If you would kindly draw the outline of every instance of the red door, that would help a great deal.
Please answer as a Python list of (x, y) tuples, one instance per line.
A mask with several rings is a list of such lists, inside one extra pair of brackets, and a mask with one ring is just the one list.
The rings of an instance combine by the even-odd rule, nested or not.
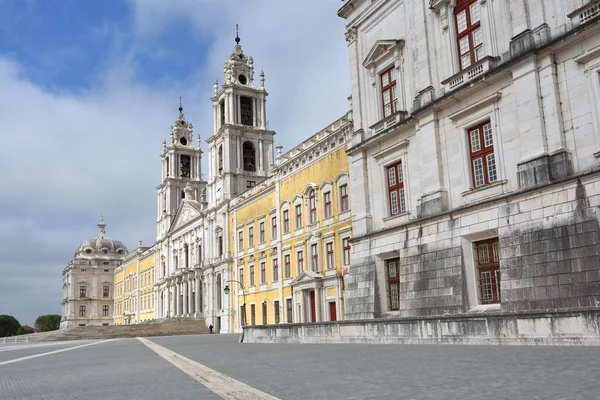
[(329, 303), (330, 321), (336, 321), (336, 304), (335, 302), (331, 302)]
[(310, 291), (311, 312), (311, 322), (316, 322), (316, 318), (315, 299), (315, 291), (313, 290), (314, 291)]

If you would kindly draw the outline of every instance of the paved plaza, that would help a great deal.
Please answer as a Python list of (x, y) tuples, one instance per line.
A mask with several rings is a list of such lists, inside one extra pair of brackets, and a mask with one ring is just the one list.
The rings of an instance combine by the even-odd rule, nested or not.
[(600, 347), (453, 346), (449, 345), (304, 345), (238, 344), (238, 335), (201, 335), (139, 339), (124, 339), (0, 345), (0, 400), (33, 399), (229, 399), (465, 399), (595, 399), (600, 398)]

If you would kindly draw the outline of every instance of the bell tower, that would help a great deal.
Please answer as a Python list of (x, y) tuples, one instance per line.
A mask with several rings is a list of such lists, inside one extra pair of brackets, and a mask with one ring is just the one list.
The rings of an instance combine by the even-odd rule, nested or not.
[(213, 134), (207, 141), (209, 149), (209, 175), (208, 190), (212, 204), (237, 196), (267, 178), (274, 164), (273, 145), (275, 132), (267, 129), (266, 110), (266, 98), (268, 94), (265, 89), (265, 72), (260, 72), (260, 83), (256, 85), (254, 79), (254, 60), (243, 52), (236, 24), (236, 36), (234, 49), (229, 58), (224, 64), (224, 81), (221, 89), (216, 79), (214, 83), (214, 95), (211, 99), (214, 113), (214, 127)]
[(157, 187), (158, 203), (157, 234), (157, 241), (164, 238), (181, 203), (183, 198), (189, 198), (203, 203), (206, 199), (206, 184), (202, 176), (202, 152), (200, 148), (200, 134), (197, 138), (197, 148), (193, 144), (193, 125), (185, 120), (180, 98), (179, 114), (174, 124), (170, 126), (170, 137), (169, 144), (163, 140), (161, 157), (162, 169), (162, 182)]

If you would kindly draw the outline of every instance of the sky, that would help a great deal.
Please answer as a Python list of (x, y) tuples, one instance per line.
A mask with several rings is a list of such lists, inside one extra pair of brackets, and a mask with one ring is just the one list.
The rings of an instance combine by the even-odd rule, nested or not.
[(342, 116), (349, 108), (347, 98), (350, 94), (348, 55), (344, 34), (344, 21), (335, 14), (342, 2), (338, 0), (87, 0), (0, 0), (0, 314), (14, 315), (22, 324), (33, 325), (38, 315), (61, 312), (62, 272), (83, 240), (93, 238), (102, 212), (110, 238), (124, 241), (131, 251), (141, 239), (145, 247), (153, 244), (156, 232), (156, 187), (160, 182), (160, 147), (177, 115), (181, 95), (185, 115), (202, 138), (202, 147), (207, 157), (205, 140), (212, 134), (212, 96), (214, 78), (223, 83), (223, 64), (233, 49), (237, 22), (243, 51), (254, 58), (256, 75), (265, 70), (269, 127), (277, 132), (275, 139), (286, 151)]

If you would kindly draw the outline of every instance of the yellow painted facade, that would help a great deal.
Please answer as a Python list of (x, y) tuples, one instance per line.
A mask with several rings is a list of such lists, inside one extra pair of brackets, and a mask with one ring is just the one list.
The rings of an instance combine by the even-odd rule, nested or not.
[(114, 323), (118, 325), (139, 323), (154, 318), (154, 301), (153, 285), (155, 277), (155, 253), (154, 248), (147, 248), (139, 247), (124, 258), (122, 265), (115, 269), (115, 281)]
[(229, 214), (230, 248), (232, 252), (231, 274), (234, 281), (229, 283), (232, 303), (236, 309), (233, 320), (233, 329), (238, 331), (245, 322), (252, 325), (340, 320), (343, 315), (343, 273), (349, 262), (349, 239), (351, 235), (351, 212), (349, 208), (347, 140), (351, 124), (346, 118), (342, 118), (289, 152), (278, 156), (278, 164), (271, 178), (232, 201)]

